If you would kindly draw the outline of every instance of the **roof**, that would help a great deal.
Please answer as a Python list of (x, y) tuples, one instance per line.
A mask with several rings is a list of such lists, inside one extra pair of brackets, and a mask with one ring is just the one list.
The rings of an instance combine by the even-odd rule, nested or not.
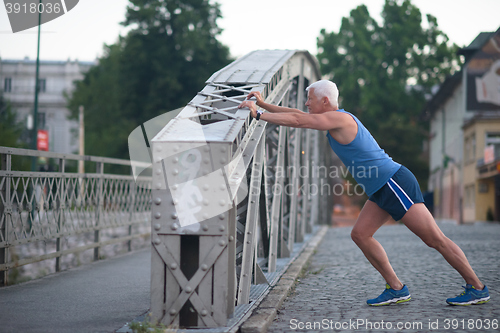
[[(426, 104), (422, 115), (424, 119), (428, 119), (446, 102), (461, 83), (463, 72), (464, 71), (460, 70), (447, 78), (441, 85), (439, 89)], [(465, 63), (467, 63), (472, 57), (478, 51), (500, 30), (500, 28), (495, 32), (481, 32), (476, 37), (469, 45), (458, 50), (457, 54), (465, 56)]]
[(484, 44), (492, 38), (495, 33), (496, 32), (481, 32), (469, 45), (465, 47), (460, 49), (457, 53), (457, 54), (465, 56), (466, 60), (464, 61), (467, 62), (474, 54), (474, 53), (482, 48)]
[(427, 103), (424, 109), (423, 114), (424, 119), (430, 119), (436, 110), (437, 110), (444, 104), (457, 88), (461, 84), (462, 76), (462, 71), (458, 71), (460, 72), (455, 72), (452, 76), (448, 76), (444, 82), (441, 85), (439, 89)]

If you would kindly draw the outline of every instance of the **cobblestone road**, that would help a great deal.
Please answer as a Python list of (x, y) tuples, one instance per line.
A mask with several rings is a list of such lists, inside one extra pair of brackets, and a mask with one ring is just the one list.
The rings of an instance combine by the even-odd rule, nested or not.
[(412, 298), (410, 302), (397, 305), (381, 307), (368, 307), (365, 299), (377, 297), (385, 287), (385, 283), (381, 277), (369, 263), (350, 237), (351, 227), (332, 228), (328, 231), (311, 260), (308, 270), (299, 281), (294, 291), (284, 303), (268, 332), (323, 332), (327, 331), (386, 332), (500, 332), (500, 224), (477, 223), (473, 225), (461, 226), (443, 223), (439, 225), (445, 234), (462, 248), (479, 277), (489, 288), (492, 301), (483, 305), (459, 307), (446, 305), (445, 299), (461, 293), (465, 284), (459, 274), (449, 266), (438, 252), (428, 247), (403, 225), (384, 226), (375, 234), (375, 238), (383, 245), (398, 276), (409, 288)]

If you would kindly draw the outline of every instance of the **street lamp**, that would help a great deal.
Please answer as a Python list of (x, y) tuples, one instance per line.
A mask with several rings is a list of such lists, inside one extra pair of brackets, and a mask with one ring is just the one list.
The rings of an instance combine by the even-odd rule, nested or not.
[[(40, 48), (41, 16), (41, 12), (39, 9), (38, 34), (37, 57), (36, 64), (36, 68), (35, 91), (34, 107), (33, 124), (32, 150), (37, 150), (37, 137), (38, 131), (37, 127), (38, 115), (38, 104), (39, 82), (39, 60)], [(35, 156), (32, 160), (32, 171), (36, 171), (36, 165), (37, 159)], [(42, 0), (40, 0), (39, 3), (38, 10), (41, 6)]]

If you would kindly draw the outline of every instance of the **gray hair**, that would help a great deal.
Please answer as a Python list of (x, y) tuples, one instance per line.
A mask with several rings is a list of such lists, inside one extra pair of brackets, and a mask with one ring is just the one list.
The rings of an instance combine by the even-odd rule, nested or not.
[(319, 98), (327, 97), (331, 105), (338, 108), (338, 100), (339, 92), (336, 84), (328, 80), (320, 80), (313, 83), (306, 88), (309, 93), (309, 89), (313, 88), (315, 95)]

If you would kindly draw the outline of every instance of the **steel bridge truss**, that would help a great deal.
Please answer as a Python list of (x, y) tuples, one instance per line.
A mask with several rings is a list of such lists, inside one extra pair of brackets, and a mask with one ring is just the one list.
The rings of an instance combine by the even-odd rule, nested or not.
[(153, 179), (152, 192), (152, 244), (151, 309), (153, 318), (169, 326), (207, 328), (225, 326), (237, 307), (252, 302), (252, 287), (268, 283), (276, 269), (278, 258), (289, 256), (296, 242), (301, 242), (329, 205), (317, 192), (321, 179), (312, 175), (311, 168), (321, 164), (320, 144), (325, 142), (317, 131), (280, 127), (250, 118), (249, 109), (237, 109), (251, 91), (260, 91), (266, 102), (303, 109), (306, 85), (320, 78), (317, 63), (306, 51), (254, 51), (211, 76), (203, 90), (172, 120), (152, 139), (150, 149)]

